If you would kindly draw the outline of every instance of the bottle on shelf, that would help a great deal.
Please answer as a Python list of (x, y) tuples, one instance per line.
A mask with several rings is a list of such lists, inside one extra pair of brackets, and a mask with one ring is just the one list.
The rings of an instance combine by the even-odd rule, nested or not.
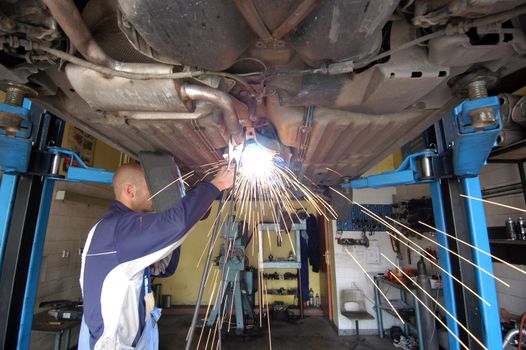
[(505, 224), (507, 236), (508, 239), (514, 240), (516, 239), (515, 226), (513, 221), (511, 217), (508, 217)]
[(517, 239), (524, 240), (526, 240), (526, 230), (525, 223), (522, 217), (519, 217), (518, 220), (517, 224), (518, 228), (517, 233)]
[(320, 307), (321, 305), (320, 297), (318, 293), (316, 293), (315, 300), (315, 305), (316, 307)]
[(311, 287), (309, 290), (309, 306), (314, 306), (314, 293)]

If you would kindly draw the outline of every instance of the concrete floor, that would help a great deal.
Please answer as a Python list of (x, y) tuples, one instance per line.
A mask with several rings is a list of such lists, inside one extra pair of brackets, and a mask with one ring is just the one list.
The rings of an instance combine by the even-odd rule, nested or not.
[[(275, 321), (271, 323), (272, 343), (272, 349), (282, 349), (289, 350), (294, 349), (307, 350), (314, 349), (331, 350), (348, 349), (353, 340), (352, 336), (339, 337), (326, 318), (313, 316), (300, 321), (296, 324)], [(192, 318), (186, 315), (164, 315), (159, 321), (160, 343), (160, 350), (183, 349), (187, 332)], [(247, 339), (232, 337), (223, 341), (221, 349), (228, 350), (269, 350), (268, 333), (265, 329), (257, 336)], [(396, 349), (391, 343), (389, 338), (380, 339), (376, 336), (363, 336), (367, 340), (355, 349), (359, 350), (370, 349), (387, 350)], [(197, 343), (200, 329), (198, 329), (196, 339), (194, 343), (194, 350)], [(208, 330), (203, 337), (205, 342)], [(200, 344), (200, 348), (204, 349), (204, 344)]]

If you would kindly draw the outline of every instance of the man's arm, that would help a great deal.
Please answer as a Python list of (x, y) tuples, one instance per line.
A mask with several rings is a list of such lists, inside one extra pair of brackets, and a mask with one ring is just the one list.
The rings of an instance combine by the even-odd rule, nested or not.
[(128, 213), (118, 221), (115, 230), (115, 244), (119, 261), (123, 269), (130, 277), (165, 257), (182, 244), (186, 234), (206, 212), (220, 193), (219, 189), (208, 182), (200, 185), (182, 198), (176, 206), (162, 213)]

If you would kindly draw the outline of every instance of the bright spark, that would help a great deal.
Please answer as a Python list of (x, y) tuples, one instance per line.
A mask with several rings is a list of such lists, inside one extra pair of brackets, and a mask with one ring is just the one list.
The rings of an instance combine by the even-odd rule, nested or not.
[(467, 198), (473, 200), (481, 201), (482, 202), (499, 206), (523, 212), (526, 212), (526, 209), (524, 209), (496, 202), (480, 198), (470, 196), (462, 194), (459, 195), (462, 197)]
[(274, 152), (266, 150), (266, 149), (256, 144), (248, 144), (242, 153), (241, 157), (239, 171), (245, 175), (243, 176), (254, 178), (267, 178), (271, 174), (274, 163), (273, 161), (275, 156)]

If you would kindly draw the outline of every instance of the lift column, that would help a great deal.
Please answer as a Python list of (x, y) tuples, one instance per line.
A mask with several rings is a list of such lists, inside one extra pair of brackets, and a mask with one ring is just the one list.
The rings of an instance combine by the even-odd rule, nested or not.
[[(473, 249), (466, 245), (441, 233), (437, 233), (437, 241), (444, 246), (471, 261), (490, 273), (493, 271), (491, 257), (479, 251), (490, 252), (489, 241), (484, 210), (481, 202), (461, 197), (464, 195), (481, 198), (479, 175), (493, 146), (501, 129), (501, 123), (498, 98), (470, 94), (472, 100), (461, 103), (437, 122), (434, 129), (436, 149), (414, 154), (408, 157), (397, 170), (351, 181), (340, 186), (344, 188), (373, 188), (424, 183), (430, 183), (436, 228), (472, 245), (479, 249)], [(502, 347), (499, 311), (494, 280), (486, 274), (452, 255), (445, 249), (439, 247), (440, 264), (443, 269), (456, 277), (482, 297), (485, 303), (457, 284), (446, 273), (442, 273), (444, 294), (444, 303), (449, 312), (462, 323), (489, 349), (498, 349)], [(454, 319), (448, 316), (447, 325), (471, 350), (481, 348), (468, 334), (460, 329)], [(453, 350), (460, 349), (460, 345), (454, 336), (449, 334), (449, 348)], [(481, 86), (476, 85), (477, 91), (482, 91)]]
[[(27, 321), (23, 309), (30, 310), (29, 326), (25, 340), (28, 344), (34, 302), (27, 304), (28, 293), (36, 296), (36, 292), (46, 226), (53, 193), (53, 181), (45, 177), (49, 171), (54, 156), (47, 151), (48, 145), (61, 143), (64, 122), (36, 106), (32, 106), (30, 100), (23, 98), (27, 91), (23, 86), (8, 85), (5, 104), (0, 104), (0, 170), (4, 171), (0, 191), (0, 262), (1, 273), (0, 280), (0, 348), (11, 349), (17, 348), (19, 330), (26, 328)], [(29, 284), (32, 286), (29, 290), (25, 287)]]

